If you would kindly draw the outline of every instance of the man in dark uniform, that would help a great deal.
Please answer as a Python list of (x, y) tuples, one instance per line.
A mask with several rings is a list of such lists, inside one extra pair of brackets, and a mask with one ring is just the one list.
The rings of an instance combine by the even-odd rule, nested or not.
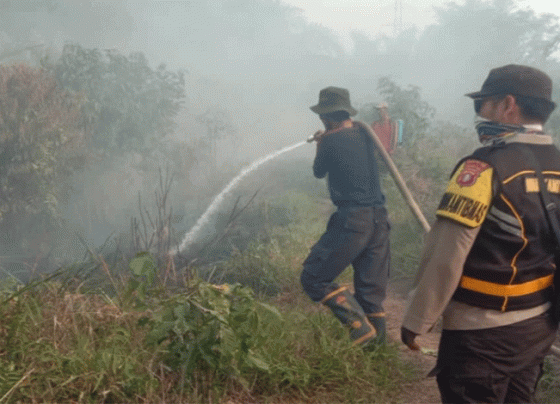
[(533, 402), (536, 385), (542, 374), (543, 361), (556, 337), (557, 327), (551, 308), (555, 299), (553, 283), (556, 241), (541, 201), (537, 171), (542, 172), (548, 193), (558, 207), (560, 203), (560, 153), (542, 127), (556, 105), (551, 101), (552, 83), (549, 77), (541, 71), (527, 66), (509, 65), (491, 70), (480, 91), (466, 95), (473, 99), (477, 120), (476, 127), (482, 147), (458, 163), (437, 211), (437, 219), (427, 237), (422, 258), (401, 331), (401, 339), (410, 349), (419, 349), (414, 337), (428, 331), (442, 314), (443, 326), (435, 374), (443, 402), (462, 403), (506, 403)]
[[(351, 119), (357, 112), (350, 104), (349, 92), (344, 88), (329, 87), (320, 91), (318, 105), (312, 106), (311, 110), (318, 114), (326, 130), (316, 133), (317, 151), (313, 166), (314, 175), (319, 179), (328, 175), (328, 187), (332, 201), (338, 210), (330, 217), (326, 231), (313, 247), (303, 265), (301, 282), (305, 291), (313, 301), (320, 302), (328, 306), (339, 320), (349, 328), (352, 342), (363, 346), (383, 342), (385, 338), (385, 315), (382, 304), (385, 297), (389, 270), (389, 224), (386, 210), (384, 206), (385, 198), (380, 187), (379, 174), (375, 157), (373, 140), (365, 131), (360, 129)], [(333, 281), (351, 264), (354, 270), (354, 295), (345, 287), (341, 287)]]

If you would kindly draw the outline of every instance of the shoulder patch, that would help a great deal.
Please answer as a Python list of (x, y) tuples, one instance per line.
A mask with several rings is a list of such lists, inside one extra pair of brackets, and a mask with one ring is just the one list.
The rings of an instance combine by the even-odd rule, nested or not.
[(467, 160), (463, 165), (461, 170), (458, 175), (456, 180), (457, 184), (461, 187), (470, 186), (474, 185), (476, 181), (480, 175), (483, 171), (490, 167), (487, 163), (481, 161), (473, 160)]
[(456, 171), (449, 182), (446, 190), (438, 207), (436, 215), (446, 217), (470, 227), (476, 227), (480, 225), (485, 218), (492, 199), (492, 180), (493, 168), (488, 164), (478, 160), (465, 160)]

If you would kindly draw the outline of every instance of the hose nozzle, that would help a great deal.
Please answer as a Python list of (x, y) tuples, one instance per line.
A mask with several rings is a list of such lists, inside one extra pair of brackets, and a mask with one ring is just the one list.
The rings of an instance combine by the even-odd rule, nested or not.
[(311, 136), (307, 139), (308, 144), (309, 143), (311, 143), (314, 141), (318, 141), (320, 138), (325, 132), (322, 130), (318, 130)]

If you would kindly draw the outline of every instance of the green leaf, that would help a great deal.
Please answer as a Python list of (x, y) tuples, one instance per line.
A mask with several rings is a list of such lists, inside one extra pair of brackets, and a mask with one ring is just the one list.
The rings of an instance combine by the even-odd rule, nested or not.
[(156, 264), (154, 258), (147, 252), (140, 252), (131, 260), (129, 264), (129, 268), (134, 275), (137, 276), (146, 277), (150, 283), (152, 282), (155, 277), (156, 269)]
[(269, 364), (262, 359), (251, 353), (250, 352), (246, 360), (248, 364), (252, 366), (253, 367), (266, 372), (270, 371), (270, 367)]

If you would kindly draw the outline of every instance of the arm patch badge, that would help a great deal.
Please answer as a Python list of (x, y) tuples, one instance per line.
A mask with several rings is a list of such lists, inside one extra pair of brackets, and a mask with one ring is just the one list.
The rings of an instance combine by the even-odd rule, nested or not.
[(468, 187), (474, 185), (476, 181), (480, 175), (483, 171), (490, 167), (488, 164), (480, 161), (472, 160), (467, 160), (464, 164), (456, 180), (457, 184), (461, 187)]
[(449, 183), (436, 212), (438, 216), (446, 217), (469, 227), (475, 227), (480, 226), (486, 216), (489, 207), (492, 199), (492, 180), (493, 168), (488, 164), (478, 160), (465, 160), (453, 175)]

